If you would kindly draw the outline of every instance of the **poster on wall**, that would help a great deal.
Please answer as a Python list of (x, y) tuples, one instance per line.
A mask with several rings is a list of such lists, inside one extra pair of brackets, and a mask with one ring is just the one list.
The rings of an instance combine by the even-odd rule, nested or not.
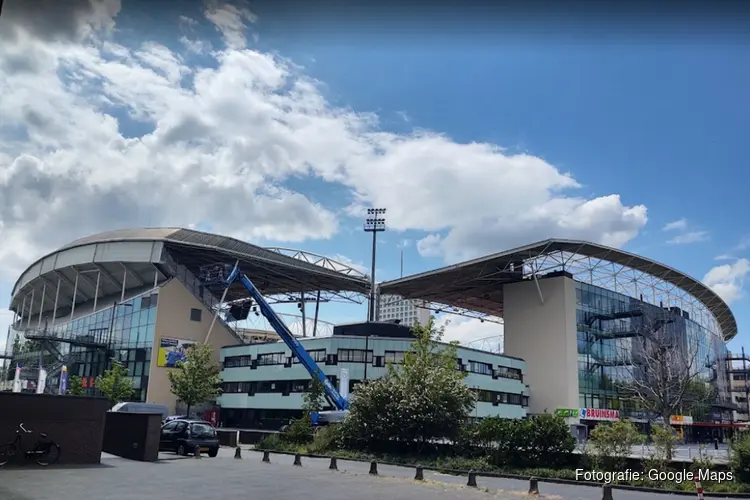
[(162, 367), (172, 368), (176, 367), (178, 362), (185, 361), (186, 352), (188, 348), (196, 344), (198, 342), (172, 338), (162, 337), (160, 340), (160, 344), (158, 352), (157, 366)]

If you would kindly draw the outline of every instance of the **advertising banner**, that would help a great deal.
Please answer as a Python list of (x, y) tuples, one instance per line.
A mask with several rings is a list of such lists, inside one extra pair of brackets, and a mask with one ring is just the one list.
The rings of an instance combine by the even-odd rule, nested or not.
[(590, 408), (579, 408), (579, 415), (581, 419), (589, 420), (606, 421), (615, 421), (620, 419), (619, 410), (604, 409)]
[(68, 387), (68, 368), (64, 364), (61, 370), (59, 390), (59, 394), (66, 394)]
[(20, 393), (22, 388), (21, 373), (22, 368), (20, 364), (16, 366), (15, 375), (13, 383), (13, 388), (12, 392), (16, 393)]
[(47, 372), (44, 368), (40, 368), (39, 371), (37, 384), (36, 389), (36, 394), (43, 394), (46, 386)]
[(186, 353), (188, 348), (196, 344), (198, 342), (173, 338), (163, 337), (160, 340), (160, 345), (158, 351), (157, 366), (162, 367), (172, 368), (176, 367), (178, 362), (184, 362), (186, 358)]

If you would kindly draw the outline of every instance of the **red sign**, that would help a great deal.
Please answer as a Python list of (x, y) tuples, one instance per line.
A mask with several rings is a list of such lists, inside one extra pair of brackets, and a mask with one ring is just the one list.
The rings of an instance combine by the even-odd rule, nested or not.
[(619, 410), (604, 409), (588, 408), (584, 408), (580, 413), (580, 418), (590, 420), (619, 420), (620, 418)]

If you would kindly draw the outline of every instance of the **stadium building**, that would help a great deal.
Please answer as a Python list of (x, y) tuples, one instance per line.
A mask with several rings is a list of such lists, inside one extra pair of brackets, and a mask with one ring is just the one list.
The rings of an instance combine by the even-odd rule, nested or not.
[[(737, 334), (737, 324), (729, 307), (715, 292), (697, 280), (665, 265), (637, 255), (588, 242), (555, 239), (540, 242), (432, 271), (380, 284), (378, 292), (426, 301), (439, 311), (475, 315), (487, 321), (502, 321), (504, 325), (504, 353), (524, 359), (527, 365), (526, 383), (531, 387), (529, 413), (558, 412), (569, 417), (570, 425), (578, 425), (581, 432), (600, 421), (627, 417), (640, 422), (655, 420), (630, 393), (624, 394), (621, 387), (647, 384), (658, 360), (652, 350), (656, 346), (664, 350), (663, 365), (666, 370), (684, 365), (690, 367), (690, 380), (710, 388), (711, 397), (705, 401), (692, 426), (720, 427), (732, 425), (733, 411), (739, 409), (731, 399), (726, 364), (728, 354), (726, 343)], [(690, 429), (695, 439), (716, 429)], [(674, 420), (686, 422), (682, 415), (674, 415)]]
[[(319, 304), (336, 300), (364, 303), (370, 288), (367, 276), (324, 257), (296, 250), (263, 248), (229, 238), (186, 229), (161, 228), (114, 231), (77, 240), (36, 261), (19, 277), (13, 289), (10, 308), (17, 316), (8, 334), (7, 356), (23, 367), (22, 377), (34, 382), (40, 363), (50, 374), (46, 390), (54, 392), (62, 365), (86, 381), (87, 390), (113, 357), (126, 363), (139, 400), (175, 406), (166, 373), (190, 343), (207, 342), (216, 347), (216, 359), (224, 361), (225, 394), (220, 398), (223, 414), (236, 423), (284, 417), (275, 410), (296, 411), (300, 405), (299, 383), (306, 378), (287, 350), (264, 325), (247, 324), (258, 315), (241, 284), (232, 285), (224, 298), (203, 287), (195, 277), (202, 265), (238, 262), (271, 304), (296, 304), (301, 317), (295, 334), (311, 338), (304, 341), (309, 350), (325, 354), (324, 370), (331, 377), (340, 377), (340, 368), (348, 368), (350, 384), (381, 374), (385, 363), (405, 350), (409, 340), (338, 329), (319, 320)], [(713, 390), (701, 414), (692, 415), (695, 425), (730, 426), (739, 408), (731, 396), (726, 343), (738, 333), (735, 318), (725, 302), (702, 283), (667, 266), (630, 253), (587, 242), (552, 239), (378, 285), (377, 293), (424, 305), (435, 314), (459, 314), (504, 324), (504, 356), (462, 349), (456, 368), (470, 371), (468, 383), (483, 393), (478, 412), (512, 417), (553, 411), (563, 413), (580, 430), (599, 421), (626, 417), (645, 422), (654, 418), (633, 398), (622, 393), (623, 383), (644, 383), (653, 360), (649, 353), (657, 339), (666, 352), (675, 353), (664, 366), (688, 365), (695, 380)], [(521, 369), (521, 381), (501, 376), (508, 370)], [(473, 360), (486, 377), (474, 379)], [(509, 395), (522, 403), (506, 409)], [(516, 386), (501, 388), (499, 384), (512, 381)]]
[(201, 285), (196, 278), (200, 266), (222, 261), (238, 262), (273, 303), (298, 303), (302, 313), (310, 300), (355, 300), (367, 293), (369, 286), (365, 277), (346, 273), (347, 269), (326, 259), (309, 258), (311, 254), (259, 247), (230, 238), (179, 228), (151, 228), (113, 231), (76, 240), (34, 262), (18, 279), (13, 288), (10, 307), (16, 316), (8, 332), (5, 357), (11, 359), (10, 377), (16, 365), (21, 365), (22, 386), (27, 390), (35, 390), (40, 365), (47, 371), (46, 392), (57, 392), (62, 368), (67, 367), (68, 376), (80, 376), (88, 394), (96, 394), (95, 379), (116, 359), (125, 363), (136, 391), (136, 400), (163, 404), (175, 410), (175, 398), (171, 393), (167, 373), (189, 345), (206, 341), (214, 346), (216, 361), (221, 347), (256, 340), (267, 340), (274, 335), (254, 328), (238, 328), (237, 316), (254, 317), (253, 313), (231, 304), (245, 299), (245, 290), (238, 284), (228, 290), (224, 304)]

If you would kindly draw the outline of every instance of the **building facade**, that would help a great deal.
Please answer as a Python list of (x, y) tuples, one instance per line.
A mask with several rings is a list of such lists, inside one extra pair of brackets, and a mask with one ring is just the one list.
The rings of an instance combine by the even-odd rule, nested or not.
[(426, 307), (424, 302), (419, 300), (408, 300), (396, 295), (380, 295), (379, 300), (378, 314), (377, 321), (392, 322), (397, 320), (402, 324), (409, 326), (413, 326), (418, 323), (424, 325), (430, 320), (430, 310)]
[[(685, 410), (696, 422), (729, 423), (733, 420), (729, 381), (724, 363), (728, 355), (726, 345), (719, 335), (691, 319), (689, 314), (676, 307), (665, 308), (600, 287), (574, 280), (570, 274), (562, 273), (505, 285), (505, 353), (525, 358), (529, 368), (528, 382), (531, 388), (530, 413), (573, 409), (614, 410), (604, 413), (604, 418), (579, 418), (584, 423), (593, 424), (598, 420), (625, 418), (646, 422), (653, 419), (638, 401), (622, 390), (629, 384), (648, 384), (656, 364), (673, 364), (674, 372), (684, 372), (677, 364), (689, 366), (691, 379), (714, 393), (715, 397), (697, 409)], [(658, 339), (658, 345), (668, 347), (671, 353), (659, 359), (649, 336)], [(543, 304), (539, 298), (540, 290), (544, 300)], [(598, 413), (589, 411), (589, 417)]]
[[(310, 376), (283, 342), (225, 347), (221, 352), (223, 392), (219, 399), (222, 424), (228, 427), (275, 429), (302, 415), (303, 395), (310, 390)], [(515, 419), (525, 417), (528, 404), (528, 393), (524, 380), (527, 368), (521, 359), (463, 348), (457, 350), (457, 368), (467, 372), (466, 384), (476, 392), (477, 400), (472, 417), (477, 418), (496, 416)], [(402, 338), (367, 337), (334, 333), (333, 337), (299, 340), (335, 386), (339, 387), (342, 368), (348, 369), (349, 393), (353, 392), (363, 380), (377, 379), (385, 374), (389, 363), (398, 365), (410, 347), (412, 339)]]
[[(218, 364), (220, 348), (227, 345), (273, 338), (275, 334), (238, 328), (221, 303), (223, 290), (207, 289), (197, 277), (203, 265), (238, 261), (269, 295), (298, 291), (296, 280), (309, 283), (308, 288), (327, 290), (351, 290), (361, 293), (368, 289), (365, 277), (351, 276), (226, 237), (171, 227), (114, 231), (77, 240), (37, 260), (19, 278), (14, 287), (10, 308), (16, 316), (8, 332), (5, 357), (7, 365), (2, 390), (11, 387), (16, 367), (21, 366), (21, 390), (34, 391), (41, 367), (47, 372), (46, 393), (58, 393), (63, 366), (67, 368), (67, 377), (80, 377), (85, 394), (97, 395), (96, 380), (116, 359), (124, 364), (135, 391), (133, 400), (166, 405), (172, 412), (178, 409), (168, 376), (190, 345), (206, 342), (214, 347), (214, 359)], [(225, 296), (228, 302), (246, 297), (246, 290), (235, 287)]]

